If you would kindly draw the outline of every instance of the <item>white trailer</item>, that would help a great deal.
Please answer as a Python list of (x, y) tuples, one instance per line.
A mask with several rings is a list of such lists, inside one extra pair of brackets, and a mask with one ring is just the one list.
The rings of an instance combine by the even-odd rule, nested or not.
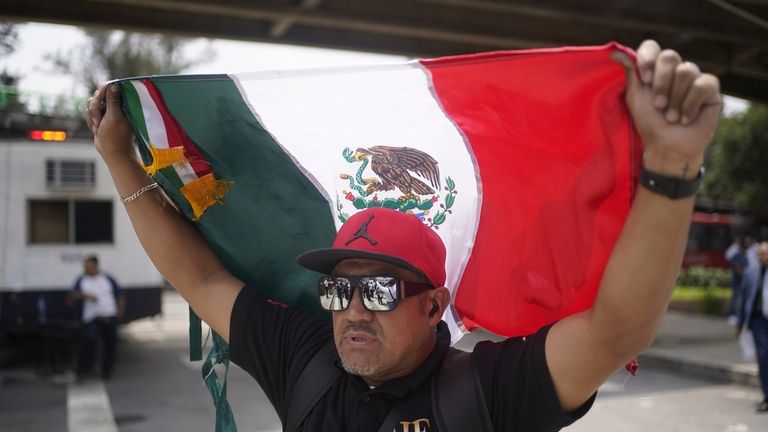
[(24, 137), (0, 138), (0, 329), (9, 330), (76, 320), (78, 312), (64, 305), (64, 299), (75, 279), (82, 271), (82, 261), (87, 256), (98, 255), (102, 270), (113, 276), (124, 290), (126, 301), (126, 321), (161, 313), (160, 298), (164, 280), (147, 257), (134, 233), (126, 212), (116, 192), (108, 171), (88, 139), (42, 140), (64, 138), (65, 132), (26, 132)]

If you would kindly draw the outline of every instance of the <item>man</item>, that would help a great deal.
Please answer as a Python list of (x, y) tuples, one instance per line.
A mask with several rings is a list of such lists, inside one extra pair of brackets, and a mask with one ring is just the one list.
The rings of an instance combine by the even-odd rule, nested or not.
[[(303, 430), (378, 430), (392, 407), (404, 406), (403, 415), (395, 421), (396, 430), (437, 430), (428, 390), (448, 348), (447, 329), (440, 319), (451, 299), (444, 285), (444, 247), (406, 216), (375, 209), (352, 217), (340, 231), (332, 248), (302, 255), (298, 261), (305, 266), (331, 274), (319, 282), (319, 297), (332, 312), (332, 326), (319, 326), (301, 311), (263, 299), (229, 273), (195, 230), (178, 215), (149, 184), (132, 147), (132, 131), (121, 112), (117, 87), (100, 87), (89, 100), (85, 116), (95, 136), (95, 145), (108, 167), (138, 235), (156, 266), (215, 331), (229, 340), (232, 359), (251, 373), (264, 389), (284, 423), (298, 376), (316, 352), (333, 342), (344, 372), (303, 419)], [(615, 57), (626, 69), (628, 80), (626, 99), (635, 125), (645, 144), (643, 188), (638, 189), (630, 214), (605, 271), (593, 308), (564, 319), (527, 338), (514, 338), (498, 344), (482, 343), (472, 353), (472, 364), (479, 376), (495, 430), (558, 430), (586, 412), (598, 387), (619, 368), (650, 344), (661, 321), (678, 272), (689, 227), (700, 168), (720, 112), (719, 81), (653, 41), (645, 41), (638, 49), (636, 67), (624, 54)], [(380, 310), (362, 298), (361, 287), (372, 280), (379, 285), (397, 285), (400, 298), (392, 310)], [(402, 232), (423, 234), (417, 253), (399, 243)], [(349, 293), (327, 302), (326, 287)]]
[(739, 310), (741, 303), (741, 290), (743, 274), (749, 263), (747, 256), (747, 252), (750, 246), (751, 241), (749, 237), (739, 237), (735, 239), (734, 244), (736, 247), (732, 253), (730, 253), (731, 247), (726, 252), (726, 257), (730, 262), (732, 270), (732, 295), (730, 307), (730, 315), (728, 319), (730, 324), (735, 325), (738, 323)]
[(94, 256), (89, 256), (83, 261), (84, 273), (78, 277), (68, 297), (68, 303), (72, 304), (75, 301), (82, 301), (82, 320), (83, 324), (79, 355), (77, 375), (82, 377), (92, 372), (96, 347), (101, 343), (102, 349), (100, 374), (102, 378), (106, 380), (110, 378), (114, 367), (117, 339), (117, 329), (118, 321), (122, 317), (124, 308), (124, 299), (121, 293), (120, 288), (114, 279), (100, 270), (98, 258)]
[(743, 252), (747, 260), (747, 266), (757, 266), (758, 264), (757, 252), (758, 244), (753, 237), (748, 235), (741, 237), (737, 237), (732, 244), (728, 247), (724, 253), (724, 258), (731, 263), (733, 259), (743, 248)]
[(743, 275), (741, 290), (742, 303), (739, 309), (739, 316), (737, 328), (737, 336), (745, 324), (752, 332), (755, 344), (758, 367), (764, 399), (757, 407), (757, 412), (768, 413), (768, 280), (766, 276), (766, 269), (768, 265), (768, 242), (763, 242), (758, 245), (757, 250), (758, 265), (747, 267)]

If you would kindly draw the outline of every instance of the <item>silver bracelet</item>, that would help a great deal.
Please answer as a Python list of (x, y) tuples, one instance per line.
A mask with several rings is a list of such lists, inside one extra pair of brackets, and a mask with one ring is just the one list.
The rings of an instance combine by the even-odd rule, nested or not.
[(134, 193), (127, 197), (123, 198), (122, 199), (124, 204), (127, 204), (136, 199), (144, 193), (148, 191), (156, 188), (159, 187), (159, 184), (153, 182), (143, 187)]

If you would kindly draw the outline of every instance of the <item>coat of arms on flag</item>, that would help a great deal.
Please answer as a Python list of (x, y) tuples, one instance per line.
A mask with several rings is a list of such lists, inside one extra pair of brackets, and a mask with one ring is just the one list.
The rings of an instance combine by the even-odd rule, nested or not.
[[(438, 161), (427, 153), (414, 148), (406, 147), (374, 146), (367, 148), (359, 148), (354, 152), (348, 148), (343, 149), (343, 158), (353, 164), (359, 162), (357, 169), (352, 174), (340, 173), (340, 179), (348, 181), (348, 190), (341, 187), (341, 195), (349, 204), (337, 198), (337, 207), (339, 220), (344, 223), (354, 212), (374, 207), (382, 207), (412, 214), (437, 230), (447, 219), (458, 193), (455, 183), (450, 177), (445, 178), (445, 192), (441, 195), (441, 179)], [(369, 166), (375, 177), (366, 177)]]

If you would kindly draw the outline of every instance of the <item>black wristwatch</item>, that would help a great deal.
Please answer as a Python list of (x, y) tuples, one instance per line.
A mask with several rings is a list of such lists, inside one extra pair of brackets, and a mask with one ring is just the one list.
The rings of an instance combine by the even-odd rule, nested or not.
[(698, 191), (704, 175), (705, 170), (703, 166), (700, 167), (698, 174), (694, 179), (686, 180), (681, 178), (664, 175), (647, 170), (643, 165), (640, 174), (640, 184), (647, 189), (655, 193), (663, 195), (673, 199), (678, 199), (688, 197), (695, 195)]

